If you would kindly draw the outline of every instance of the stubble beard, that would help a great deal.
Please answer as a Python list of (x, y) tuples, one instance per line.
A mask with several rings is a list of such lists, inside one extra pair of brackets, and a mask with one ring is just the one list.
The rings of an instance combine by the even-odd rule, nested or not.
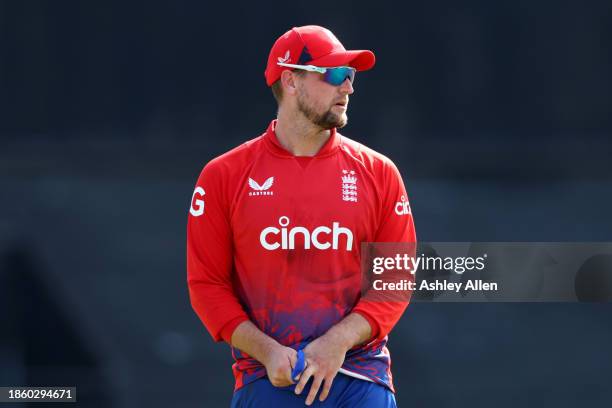
[(314, 124), (323, 129), (342, 128), (347, 125), (348, 119), (346, 113), (339, 114), (332, 112), (331, 108), (322, 114), (317, 113), (313, 107), (307, 103), (307, 99), (303, 92), (299, 92), (297, 99), (297, 108), (304, 116)]

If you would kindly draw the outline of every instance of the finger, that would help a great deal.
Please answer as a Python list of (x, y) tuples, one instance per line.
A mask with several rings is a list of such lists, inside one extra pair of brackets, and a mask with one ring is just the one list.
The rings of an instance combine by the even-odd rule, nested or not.
[(286, 382), (288, 386), (289, 385), (295, 384), (295, 382), (292, 377), (292, 371), (291, 367), (285, 367), (283, 370), (282, 374), (283, 378), (283, 382)]
[(292, 384), (295, 383), (293, 373), (295, 369), (296, 362), (297, 362), (295, 357), (292, 352), (288, 357), (289, 363), (289, 368), (284, 370), (283, 375), (287, 377)]
[(308, 365), (306, 369), (304, 370), (296, 387), (295, 388), (295, 394), (299, 395), (302, 391), (306, 385), (306, 384), (310, 378), (315, 372), (316, 371), (313, 365)]
[(328, 396), (334, 379), (335, 379), (335, 374), (334, 376), (328, 377), (325, 381), (324, 387), (323, 388), (319, 397), (319, 399), (322, 403)]
[(323, 377), (320, 377), (315, 375), (313, 382), (311, 386), (310, 391), (307, 397), (306, 401), (306, 405), (311, 405), (315, 399), (316, 395), (317, 394), (323, 380)]

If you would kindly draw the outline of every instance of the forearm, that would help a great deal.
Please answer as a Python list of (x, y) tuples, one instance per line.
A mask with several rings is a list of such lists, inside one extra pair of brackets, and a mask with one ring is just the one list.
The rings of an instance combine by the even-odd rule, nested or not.
[(245, 352), (265, 366), (267, 376), (272, 385), (276, 387), (283, 387), (292, 384), (291, 372), (296, 363), (297, 357), (297, 352), (291, 348), (282, 345), (272, 338), (264, 333), (250, 321), (244, 321), (238, 325), (232, 334), (231, 339), (232, 346), (240, 350)]
[[(264, 333), (250, 321), (244, 321), (236, 327), (231, 337), (231, 345), (236, 348), (247, 353), (258, 361), (262, 362), (271, 350), (281, 345), (277, 341)], [(368, 341), (371, 337), (371, 328), (368, 322), (364, 317), (357, 313), (351, 313), (342, 320), (328, 330), (324, 336), (348, 349)]]
[(327, 331), (324, 336), (337, 343), (342, 345), (347, 351), (353, 347), (364, 343), (371, 338), (372, 331), (369, 323), (364, 317), (357, 313), (351, 313), (342, 320)]
[(231, 345), (236, 348), (247, 353), (261, 363), (265, 364), (267, 356), (271, 354), (275, 348), (279, 347), (280, 345), (277, 341), (264, 333), (250, 321), (244, 321), (236, 327), (231, 337)]

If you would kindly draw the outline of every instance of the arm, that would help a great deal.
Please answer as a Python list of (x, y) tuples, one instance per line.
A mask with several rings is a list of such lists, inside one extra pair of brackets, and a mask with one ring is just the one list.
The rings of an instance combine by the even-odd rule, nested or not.
[[(322, 336), (311, 343), (305, 349), (307, 367), (302, 374), (295, 390), (297, 394), (301, 393), (309, 379), (314, 378), (306, 402), (307, 406), (312, 403), (324, 380), (325, 384), (319, 398), (321, 402), (327, 398), (334, 378), (344, 362), (346, 352), (352, 347), (376, 339), (383, 339), (398, 321), (408, 305), (408, 301), (375, 301), (361, 298), (351, 313)], [(402, 202), (402, 196), (407, 203), (407, 195), (398, 169), (389, 161), (385, 166), (379, 182), (383, 199), (374, 242), (387, 242), (416, 243), (416, 238), (412, 215), (409, 210), (409, 205), (396, 207), (396, 203)], [(411, 253), (415, 246), (409, 246)]]
[(371, 327), (367, 320), (357, 313), (351, 313), (334, 326), (333, 326), (322, 336), (319, 338), (324, 338), (329, 341), (340, 345), (346, 352), (355, 346), (365, 343), (371, 336)]
[(292, 370), (296, 363), (297, 357), (297, 353), (294, 349), (282, 345), (272, 338), (264, 333), (250, 321), (244, 321), (235, 329), (231, 337), (231, 342), (232, 346), (247, 353), (265, 366), (268, 377), (273, 386), (278, 387), (287, 386), (294, 383), (291, 377)]
[[(408, 255), (414, 257), (416, 253), (416, 236), (413, 218), (409, 203), (408, 196), (399, 172), (391, 161), (386, 163), (379, 182), (382, 198), (382, 205), (378, 223), (379, 227), (374, 238), (374, 242), (381, 243), (401, 243), (402, 250), (406, 251)], [(358, 313), (366, 319), (372, 328), (371, 339), (384, 339), (399, 320), (408, 305), (410, 296), (400, 301), (396, 300), (382, 301), (382, 296), (374, 294), (374, 296), (362, 297), (353, 309), (353, 313)], [(386, 248), (381, 248), (380, 252), (385, 253)]]
[(224, 176), (217, 163), (213, 161), (206, 166), (199, 177), (190, 206), (187, 230), (187, 278), (191, 303), (194, 310), (215, 341), (224, 340), (229, 343), (234, 329), (242, 322), (248, 320), (248, 316), (242, 307), (235, 293), (232, 281), (232, 267), (233, 257), (231, 231), (228, 214), (229, 206), (223, 186)]
[(232, 280), (232, 265), (233, 259), (231, 232), (228, 214), (229, 204), (224, 195), (223, 184), (224, 177), (213, 162), (205, 167), (197, 183), (192, 199), (188, 221), (187, 254), (188, 283), (191, 302), (194, 309), (216, 342), (224, 340), (262, 363), (265, 367), (272, 384), (276, 386), (292, 385), (291, 371), (296, 361), (296, 351), (280, 344), (257, 328), (249, 319), (234, 291)]

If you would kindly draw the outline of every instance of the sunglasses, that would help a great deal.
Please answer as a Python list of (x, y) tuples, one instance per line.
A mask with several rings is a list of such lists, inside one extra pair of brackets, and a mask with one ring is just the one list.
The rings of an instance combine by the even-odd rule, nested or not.
[(327, 68), (310, 65), (298, 65), (278, 62), (278, 65), (312, 72), (317, 72), (323, 74), (323, 80), (334, 86), (338, 86), (344, 83), (344, 81), (348, 78), (352, 85), (354, 81), (356, 69), (352, 67), (339, 67)]

